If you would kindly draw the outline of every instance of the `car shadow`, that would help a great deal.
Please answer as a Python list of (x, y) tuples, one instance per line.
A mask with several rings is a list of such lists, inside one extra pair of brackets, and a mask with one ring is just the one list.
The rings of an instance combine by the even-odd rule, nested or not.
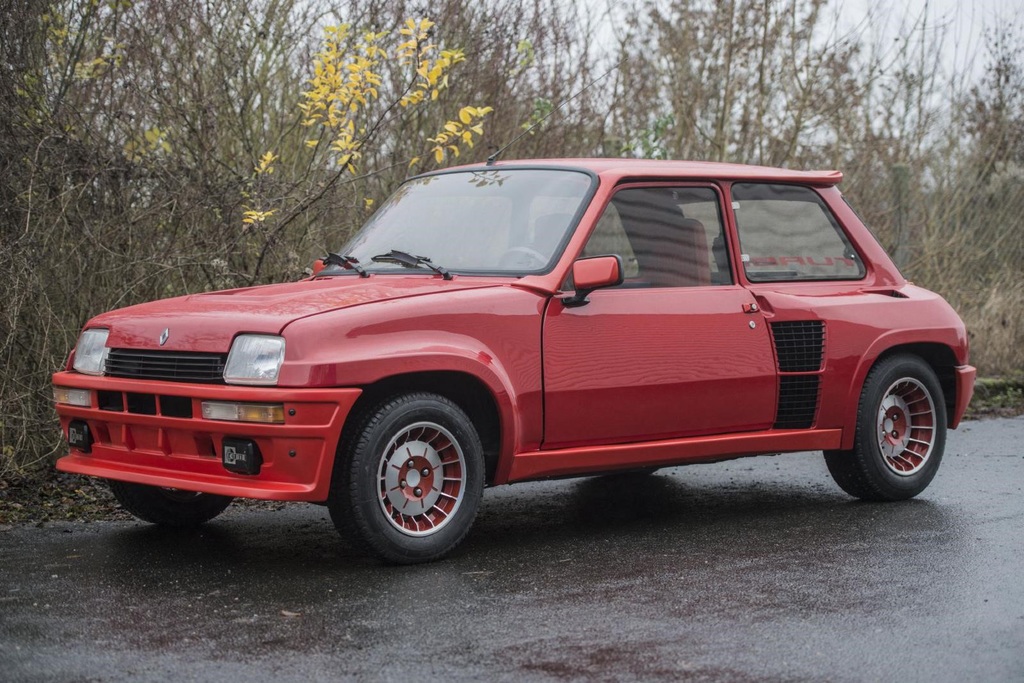
[[(735, 543), (754, 551), (768, 544), (828, 546), (868, 541), (883, 545), (913, 529), (950, 529), (956, 523), (941, 506), (922, 498), (894, 504), (857, 502), (824, 481), (820, 486), (778, 482), (730, 482), (692, 483), (677, 475), (660, 473), (615, 475), (505, 487), (486, 494), (474, 526), (464, 543), (443, 563), (485, 565), (491, 562), (561, 561), (578, 556), (600, 563), (602, 552), (611, 555), (626, 552), (635, 557), (661, 553), (735, 553)], [(378, 570), (383, 565), (337, 535), (324, 507), (298, 504), (279, 510), (246, 510), (230, 513), (195, 530), (177, 530), (139, 524), (120, 528), (108, 536), (105, 551), (110, 562), (132, 568), (147, 567), (173, 572), (224, 571), (243, 566), (248, 575), (286, 570), (293, 573)]]

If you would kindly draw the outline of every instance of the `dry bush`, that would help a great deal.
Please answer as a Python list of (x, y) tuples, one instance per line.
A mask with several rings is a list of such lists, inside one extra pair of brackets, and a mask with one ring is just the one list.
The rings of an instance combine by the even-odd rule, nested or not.
[[(7, 297), (0, 320), (0, 474), (47, 462), (61, 447), (50, 398), (49, 374), (61, 367), (85, 320), (107, 309), (186, 293), (292, 279), (328, 248), (336, 248), (368, 215), (364, 199), (383, 199), (410, 171), (407, 160), (423, 153), (425, 139), (456, 113), (439, 105), (389, 119), (385, 132), (365, 147), (360, 167), (374, 174), (339, 181), (330, 159), (309, 150), (299, 107), (322, 26), (344, 22), (391, 32), (425, 9), (420, 3), (354, 1), (337, 10), (331, 3), (305, 0), (262, 0), (246, 3), (111, 0), (0, 0), (0, 230), (0, 284)], [(448, 1), (431, 6), (428, 16), (438, 24), (432, 40), (442, 46), (461, 47), (468, 53), (442, 100), (501, 107), (488, 126), (489, 138), (466, 158), (479, 160), (528, 121), (540, 100), (561, 101), (589, 76), (591, 64), (572, 9), (552, 9), (524, 0), (500, 0), (486, 4)], [(583, 96), (568, 113), (550, 121), (547, 135), (528, 136), (515, 150), (521, 155), (593, 152), (589, 142), (602, 123)], [(246, 209), (255, 204), (275, 210), (274, 219), (243, 223)], [(267, 150), (277, 155), (274, 175), (252, 173)], [(404, 87), (399, 68), (390, 72), (392, 93)]]
[[(411, 2), (404, 0), (256, 0), (249, 2), (154, 0), (0, 0), (0, 292), (0, 474), (49, 462), (61, 447), (50, 397), (49, 374), (60, 368), (86, 319), (102, 311), (160, 297), (291, 279), (327, 248), (336, 248), (368, 214), (364, 199), (382, 200), (409, 172), (408, 160), (423, 153), (423, 140), (453, 114), (442, 106), (392, 118), (359, 160), (366, 176), (335, 181), (330, 161), (308, 151), (299, 103), (323, 25), (342, 23), (393, 31), (410, 15), (437, 21), (436, 42), (465, 50), (467, 59), (452, 75), (447, 101), (492, 106), (484, 141), (459, 160), (479, 161), (566, 101), (567, 105), (517, 141), (504, 158), (588, 155), (658, 156), (843, 169), (845, 192), (911, 278), (944, 294), (960, 309), (972, 331), (973, 357), (983, 373), (1012, 372), (1022, 366), (1020, 235), (1014, 226), (1024, 212), (1024, 110), (1020, 32), (1009, 26), (990, 36), (985, 79), (975, 85), (937, 69), (943, 37), (925, 14), (907, 23), (895, 48), (837, 28), (827, 0), (674, 0), (618, 2), (609, 23), (575, 4), (514, 0)], [(272, 220), (242, 223), (247, 206), (277, 209)], [(278, 156), (273, 175), (252, 172), (267, 150)], [(399, 69), (386, 73), (392, 92), (403, 87)], [(579, 92), (616, 64), (608, 77)]]
[[(838, 168), (844, 172), (843, 191), (910, 279), (943, 295), (960, 311), (971, 332), (972, 358), (982, 374), (1014, 374), (1024, 369), (1024, 337), (1021, 326), (1024, 242), (1016, 226), (1024, 212), (1024, 43), (1019, 25), (1004, 24), (987, 35), (983, 80), (970, 82), (970, 63), (949, 74), (942, 58), (949, 47), (944, 22), (926, 12), (904, 19), (894, 38), (872, 39), (865, 30), (842, 31), (825, 0), (739, 0), (723, 3), (695, 0), (638, 0), (622, 8), (618, 27), (619, 53), (624, 60), (613, 102), (630, 104), (611, 108), (612, 145), (622, 154), (650, 157), (712, 159), (800, 168)], [(868, 17), (864, 24), (900, 19), (891, 13)]]

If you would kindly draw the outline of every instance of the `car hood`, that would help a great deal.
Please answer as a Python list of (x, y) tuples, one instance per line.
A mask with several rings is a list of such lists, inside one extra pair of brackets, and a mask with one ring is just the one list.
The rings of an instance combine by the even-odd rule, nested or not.
[(87, 327), (107, 327), (110, 331), (108, 347), (227, 353), (234, 337), (240, 333), (280, 334), (290, 322), (313, 315), (345, 308), (411, 297), (444, 295), (449, 292), (501, 285), (493, 279), (463, 278), (447, 281), (435, 277), (375, 276), (366, 279), (349, 276), (336, 277), (191, 295), (141, 304), (105, 313), (91, 320)]

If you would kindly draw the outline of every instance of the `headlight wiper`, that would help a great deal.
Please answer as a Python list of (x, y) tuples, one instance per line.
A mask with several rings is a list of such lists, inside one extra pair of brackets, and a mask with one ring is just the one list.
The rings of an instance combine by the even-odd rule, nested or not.
[(353, 256), (347, 254), (343, 255), (331, 252), (323, 260), (325, 267), (328, 266), (336, 265), (348, 270), (353, 270), (361, 277), (369, 277), (369, 273), (359, 265), (358, 259)]
[(393, 249), (387, 253), (373, 256), (371, 260), (375, 262), (383, 262), (396, 263), (407, 267), (414, 268), (424, 266), (441, 275), (444, 280), (450, 280), (454, 278), (448, 270), (441, 266), (435, 264), (427, 257), (414, 255), (401, 251)]

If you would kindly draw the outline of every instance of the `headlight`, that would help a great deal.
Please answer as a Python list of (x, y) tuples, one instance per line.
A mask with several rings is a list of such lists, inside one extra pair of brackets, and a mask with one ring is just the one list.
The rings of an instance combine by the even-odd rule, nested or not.
[(277, 383), (279, 371), (284, 359), (285, 341), (282, 337), (265, 335), (239, 335), (233, 340), (223, 375), (225, 382), (234, 384), (273, 385)]
[(73, 365), (74, 370), (84, 374), (95, 375), (102, 375), (109, 350), (106, 346), (109, 330), (105, 329), (88, 329), (83, 331), (76, 346), (75, 357)]

